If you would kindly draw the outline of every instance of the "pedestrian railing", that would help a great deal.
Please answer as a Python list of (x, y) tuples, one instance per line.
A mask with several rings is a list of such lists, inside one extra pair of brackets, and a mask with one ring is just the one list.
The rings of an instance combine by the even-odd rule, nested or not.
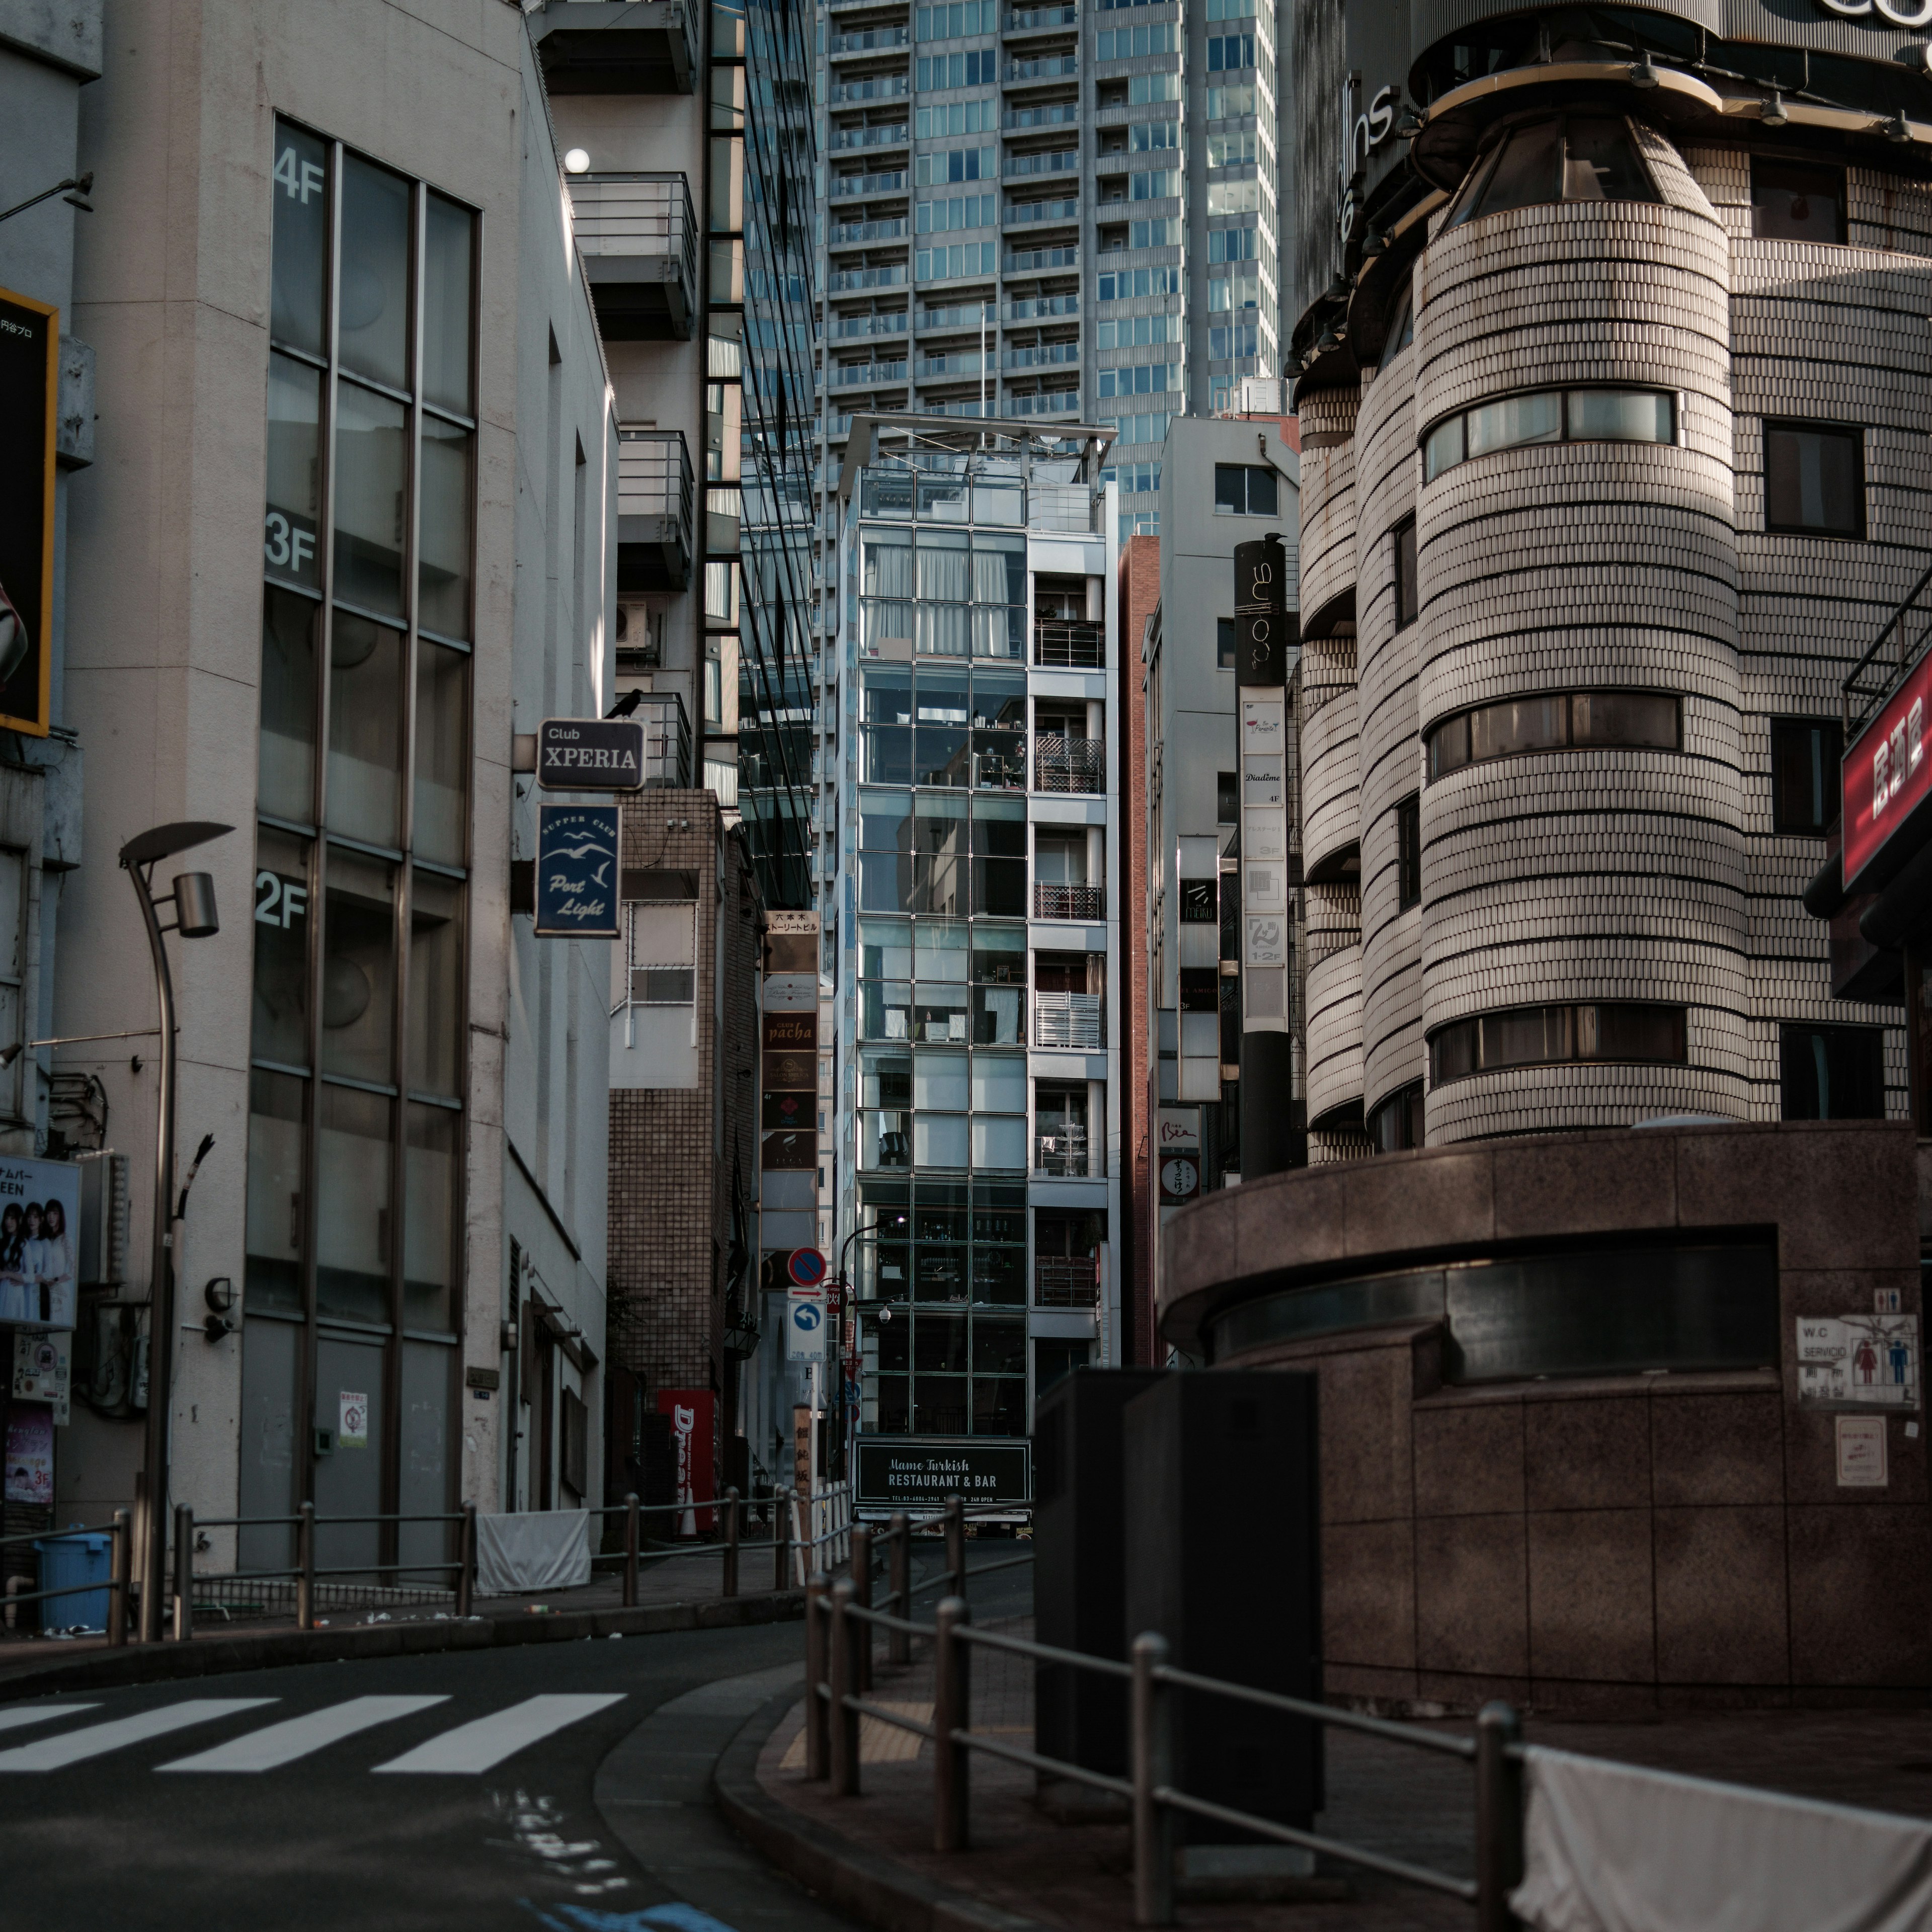
[[(892, 1610), (871, 1602), (872, 1539), (855, 1531), (850, 1576), (834, 1580), (821, 1570), (808, 1582), (806, 1609), (806, 1775), (829, 1780), (836, 1796), (859, 1794), (860, 1719), (916, 1734), (933, 1744), (933, 1844), (940, 1852), (964, 1852), (970, 1846), (970, 1758), (976, 1752), (1112, 1794), (1131, 1806), (1136, 1924), (1154, 1927), (1174, 1924), (1177, 1826), (1183, 1815), (1194, 1816), (1456, 1898), (1475, 1907), (1478, 1932), (1502, 1932), (1511, 1924), (1508, 1896), (1522, 1875), (1523, 1751), (1516, 1714), (1500, 1701), (1483, 1707), (1473, 1736), (1444, 1733), (1206, 1676), (1172, 1664), (1166, 1639), (1150, 1631), (1134, 1639), (1127, 1661), (1094, 1656), (974, 1626), (965, 1594), (964, 1508), (956, 1498), (944, 1513), (950, 1589), (929, 1624), (913, 1620), (900, 1552), (913, 1528), (904, 1516), (893, 1519)], [(1472, 1766), (1476, 1792), (1475, 1878), (1472, 1880), (1191, 1795), (1176, 1783), (1174, 1700), (1184, 1690), (1461, 1760)], [(1124, 1778), (1038, 1753), (970, 1726), (970, 1659), (976, 1647), (1110, 1678), (1122, 1684), (1130, 1701), (1130, 1775)], [(887, 1633), (890, 1661), (909, 1663), (914, 1638), (932, 1642), (934, 1670), (934, 1714), (929, 1723), (871, 1700), (874, 1630)], [(1033, 1559), (1030, 1555), (973, 1570), (975, 1578)]]
[(121, 1646), (128, 1642), (130, 1587), (131, 1535), (130, 1513), (124, 1509), (115, 1510), (111, 1524), (105, 1526), (70, 1526), (0, 1538), (0, 1548), (57, 1540), (64, 1538), (105, 1534), (111, 1538), (110, 1576), (106, 1583), (97, 1580), (46, 1589), (8, 1594), (4, 1600), (7, 1607), (48, 1601), (59, 1598), (92, 1594), (106, 1589), (110, 1595), (106, 1634), (111, 1646)]

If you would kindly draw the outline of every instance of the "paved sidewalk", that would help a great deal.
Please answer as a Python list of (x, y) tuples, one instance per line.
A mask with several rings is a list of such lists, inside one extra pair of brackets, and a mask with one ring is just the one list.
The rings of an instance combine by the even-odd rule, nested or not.
[[(1028, 1925), (1071, 1932), (1108, 1932), (1132, 1924), (1129, 1834), (1125, 1824), (1055, 1825), (1034, 1802), (1034, 1774), (980, 1753), (971, 1758), (973, 1851), (945, 1856), (932, 1851), (932, 1745), (864, 1720), (861, 1737), (862, 1796), (841, 1800), (803, 1777), (802, 1703), (787, 1711), (757, 1754), (757, 1785), (822, 1846), (842, 1840), (873, 1870), (895, 1865), (923, 1888), (944, 1887)], [(1530, 1721), (1532, 1742), (1847, 1804), (1932, 1818), (1932, 1713), (1874, 1710), (1712, 1713), (1632, 1723)], [(1473, 1876), (1472, 1774), (1455, 1761), (1332, 1730), (1327, 1756), (1329, 1804), (1317, 1828), (1343, 1840), (1464, 1878)], [(1340, 1900), (1272, 1904), (1184, 1904), (1180, 1923), (1226, 1932), (1468, 1932), (1470, 1909), (1453, 1899), (1324, 1861), (1322, 1874), (1346, 1878), (1349, 1896)], [(982, 1647), (973, 1654), (973, 1726), (1032, 1744), (1031, 1665)], [(930, 1717), (932, 1665), (921, 1643), (910, 1667), (878, 1666), (870, 1700)], [(1431, 1726), (1467, 1734), (1466, 1719)], [(998, 1627), (1029, 1636), (1030, 1620)]]

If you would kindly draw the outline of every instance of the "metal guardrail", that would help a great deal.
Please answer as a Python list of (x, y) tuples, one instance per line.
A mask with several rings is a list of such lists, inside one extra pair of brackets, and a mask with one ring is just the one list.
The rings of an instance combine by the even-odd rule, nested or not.
[(1862, 728), (1882, 706), (1932, 640), (1932, 568), (1929, 566), (1887, 620), (1874, 641), (1842, 682), (1841, 692), (1844, 740), (1847, 748)]
[(671, 256), (682, 261), (687, 288), (697, 289), (697, 226), (687, 178), (682, 172), (624, 172), (590, 174), (567, 177), (577, 246), (586, 256)]
[(1042, 792), (1091, 794), (1104, 791), (1106, 779), (1106, 745), (1103, 740), (1037, 731), (1034, 734), (1034, 789)]
[(619, 434), (619, 512), (620, 517), (661, 518), (675, 527), (687, 557), (691, 554), (694, 528), (694, 477), (689, 454), (682, 430), (620, 428)]
[(1105, 892), (1102, 886), (1090, 885), (1065, 885), (1036, 881), (1034, 887), (1034, 916), (1038, 918), (1092, 920), (1104, 918)]
[(1036, 621), (1034, 628), (1034, 662), (1041, 668), (1097, 669), (1105, 668), (1106, 646), (1105, 626), (1102, 623), (1070, 621)]
[[(956, 1497), (944, 1512), (951, 1592), (936, 1607), (932, 1624), (913, 1621), (901, 1550), (909, 1542), (908, 1518), (895, 1517), (890, 1612), (872, 1602), (871, 1538), (855, 1532), (850, 1576), (835, 1581), (821, 1571), (808, 1582), (806, 1609), (806, 1777), (829, 1780), (836, 1796), (860, 1795), (860, 1722), (862, 1718), (928, 1739), (934, 1745), (934, 1849), (944, 1853), (970, 1850), (970, 1754), (975, 1751), (1128, 1799), (1131, 1805), (1136, 1924), (1174, 1924), (1176, 1826), (1182, 1814), (1198, 1816), (1460, 1900), (1475, 1907), (1478, 1932), (1504, 1932), (1513, 1924), (1508, 1898), (1523, 1875), (1523, 1749), (1517, 1714), (1501, 1701), (1483, 1707), (1472, 1737), (1442, 1733), (1204, 1676), (1172, 1664), (1168, 1641), (1157, 1632), (1138, 1635), (1124, 1663), (974, 1627), (964, 1592), (964, 1508)], [(1477, 1877), (1472, 1880), (1197, 1797), (1176, 1784), (1174, 1694), (1184, 1690), (1462, 1760), (1474, 1768)], [(970, 1728), (970, 1654), (974, 1646), (1114, 1678), (1127, 1686), (1130, 1708), (1130, 1776), (1124, 1779), (1036, 1752)], [(934, 1644), (934, 1700), (930, 1724), (871, 1701), (874, 1629), (886, 1632), (891, 1662), (909, 1663), (914, 1636)], [(1033, 1560), (1030, 1556), (972, 1572), (976, 1576)]]

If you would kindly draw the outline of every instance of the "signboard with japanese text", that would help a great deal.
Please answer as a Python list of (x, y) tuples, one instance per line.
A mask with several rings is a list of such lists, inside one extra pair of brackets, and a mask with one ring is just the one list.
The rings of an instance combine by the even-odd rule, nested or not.
[(54, 1420), (52, 1409), (47, 1404), (14, 1402), (8, 1406), (6, 1416), (4, 1448), (4, 1501), (50, 1508), (53, 1502)]
[(1932, 796), (1932, 759), (1925, 737), (1932, 709), (1932, 653), (1926, 655), (1844, 753), (1842, 766), (1843, 880), (1850, 890), (1909, 820), (1924, 817), (1920, 810)]
[(50, 1407), (56, 1426), (67, 1426), (70, 1420), (70, 1336), (67, 1331), (19, 1330), (14, 1331), (10, 1393), (14, 1400), (44, 1402)]
[(74, 1163), (0, 1156), (0, 1325), (68, 1330), (75, 1326), (80, 1169)]
[(616, 939), (620, 933), (617, 862), (621, 808), (614, 805), (580, 806), (545, 804), (538, 806), (538, 848), (536, 862), (535, 932), (538, 936)]

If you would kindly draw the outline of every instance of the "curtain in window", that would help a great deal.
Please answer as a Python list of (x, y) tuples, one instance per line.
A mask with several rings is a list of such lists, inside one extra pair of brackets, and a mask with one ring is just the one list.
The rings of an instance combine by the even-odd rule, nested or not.
[(961, 603), (968, 601), (968, 553), (964, 550), (921, 548), (917, 552), (917, 595), (921, 599)]
[(922, 603), (915, 607), (917, 626), (916, 649), (921, 654), (965, 657), (969, 650), (969, 608), (964, 604)]
[(910, 544), (890, 544), (873, 541), (866, 543), (863, 588), (866, 595), (898, 598), (909, 598), (913, 593), (913, 550)]
[(982, 550), (972, 553), (972, 598), (976, 604), (1004, 605), (1006, 601), (1006, 574), (1005, 555), (1001, 553)]

